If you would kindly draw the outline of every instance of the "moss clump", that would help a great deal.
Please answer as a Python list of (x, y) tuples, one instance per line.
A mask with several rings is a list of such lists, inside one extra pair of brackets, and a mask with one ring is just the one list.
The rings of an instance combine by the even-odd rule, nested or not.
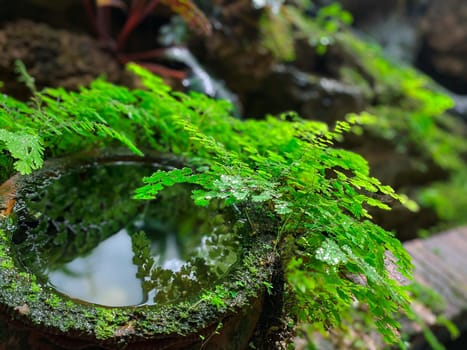
[[(222, 307), (214, 303), (208, 298), (202, 297), (196, 302), (182, 302), (173, 304), (149, 306), (110, 308), (73, 302), (59, 294), (49, 286), (38, 284), (35, 276), (23, 271), (15, 265), (9, 254), (3, 255), (12, 242), (3, 228), (0, 232), (0, 245), (2, 254), (0, 261), (4, 267), (0, 272), (0, 301), (3, 311), (12, 317), (47, 333), (54, 334), (58, 331), (101, 345), (121, 344), (140, 341), (149, 341), (165, 335), (184, 335), (200, 333), (237, 311), (249, 306), (251, 301), (263, 293), (265, 288), (263, 282), (270, 279), (272, 268), (268, 262), (272, 253), (272, 247), (263, 242), (257, 241), (245, 250), (239, 264), (229, 275), (229, 279), (205, 291), (222, 299)], [(131, 332), (123, 333), (118, 331), (131, 323)], [(229, 293), (219, 294), (219, 290), (225, 290)], [(252, 269), (252, 263), (261, 265)]]

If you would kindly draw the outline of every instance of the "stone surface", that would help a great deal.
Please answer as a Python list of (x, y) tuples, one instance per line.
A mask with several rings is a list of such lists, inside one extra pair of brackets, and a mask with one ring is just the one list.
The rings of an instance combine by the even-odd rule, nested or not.
[(55, 87), (60, 86), (70, 90), (89, 84), (92, 80), (101, 75), (105, 75), (111, 82), (121, 82), (124, 76), (121, 68), (113, 58), (101, 50), (96, 41), (87, 36), (75, 34), (67, 31), (53, 29), (47, 25), (24, 20), (4, 24), (0, 31), (0, 74), (0, 81), (4, 81), (5, 87), (3, 91), (16, 97), (23, 97), (29, 93), (23, 83), (18, 83), (18, 77), (14, 72), (14, 61), (20, 59), (27, 67), (29, 74), (33, 76), (38, 88), (49, 86)]
[(398, 2), (397, 0), (374, 1), (375, 0), (341, 0), (340, 3), (342, 4), (343, 8), (351, 12), (357, 24), (367, 21), (370, 18), (374, 18), (383, 17), (397, 8)]
[(304, 118), (326, 121), (331, 125), (337, 120), (341, 120), (347, 113), (362, 111), (368, 102), (360, 89), (331, 78), (320, 76), (286, 65), (275, 65), (272, 70), (259, 89), (245, 100), (245, 109), (249, 112), (249, 116), (260, 117), (266, 113), (276, 114), (293, 110)]
[(380, 18), (363, 23), (360, 29), (363, 31), (382, 46), (388, 56), (400, 62), (407, 64), (414, 64), (420, 48), (420, 42), (418, 26), (418, 22), (410, 17), (394, 12), (387, 16), (383, 20)]
[(459, 93), (467, 94), (467, 2), (464, 0), (432, 0), (427, 12), (421, 23), (422, 38), (424, 47), (420, 54), (419, 60), (422, 67), (449, 88)]
[(25, 19), (29, 19), (38, 22), (44, 22), (54, 27), (59, 28), (74, 29), (86, 27), (87, 30), (92, 30), (92, 23), (87, 19), (82, 0), (24, 0), (18, 1), (4, 0), (0, 0), (0, 22), (3, 23), (16, 20), (20, 18)]
[(197, 38), (190, 43), (190, 48), (205, 66), (217, 76), (222, 78), (230, 89), (241, 96), (247, 93), (257, 90), (261, 83), (270, 72), (274, 59), (271, 53), (261, 45), (262, 39), (258, 24), (261, 12), (253, 8), (250, 0), (229, 1), (225, 0), (215, 0), (212, 4), (213, 17), (212, 21), (214, 30), (210, 38)]

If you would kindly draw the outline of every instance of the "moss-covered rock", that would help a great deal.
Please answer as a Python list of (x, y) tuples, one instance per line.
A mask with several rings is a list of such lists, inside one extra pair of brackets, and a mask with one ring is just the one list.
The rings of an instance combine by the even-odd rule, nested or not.
[[(38, 179), (46, 180), (41, 182), (42, 191), (57, 180), (73, 165), (85, 166), (82, 159), (70, 161), (50, 162), (40, 171), (28, 177), (18, 176), (10, 180), (16, 185), (10, 187), (8, 198), (16, 198), (16, 203), (11, 214), (3, 217), (0, 233), (0, 309), (3, 317), (10, 321), (18, 322), (59, 344), (71, 343), (75, 346), (98, 346), (111, 349), (122, 348), (140, 349), (144, 346), (161, 346), (168, 349), (181, 349), (206, 343), (207, 348), (214, 348), (224, 341), (233, 349), (248, 340), (260, 315), (263, 295), (271, 277), (273, 266), (273, 250), (268, 239), (245, 231), (238, 231), (241, 246), (236, 263), (223, 274), (188, 298), (137, 306), (109, 307), (75, 300), (54, 289), (36, 270), (42, 261), (40, 256), (28, 263), (37, 265), (33, 268), (18, 255), (17, 228), (23, 224), (31, 231), (35, 224), (21, 222), (29, 217), (24, 214), (25, 197), (38, 190)], [(112, 220), (130, 216), (132, 209), (128, 205), (129, 201), (123, 201), (120, 207), (118, 197), (109, 192), (110, 199), (115, 206), (116, 211), (107, 213), (103, 216), (90, 207), (90, 215), (96, 215), (98, 219)], [(71, 250), (55, 249), (63, 253), (55, 256), (54, 265), (63, 259), (68, 260), (79, 252), (79, 247), (68, 244)], [(114, 157), (100, 158), (88, 158), (85, 164), (120, 161), (129, 159)], [(116, 228), (112, 226), (100, 237), (90, 237), (93, 246)], [(82, 200), (86, 202), (86, 195), (90, 196), (92, 202), (97, 200), (95, 193), (82, 193)], [(82, 225), (86, 224), (86, 217), (79, 213)], [(108, 189), (96, 189), (102, 197)], [(72, 199), (73, 188), (69, 188), (67, 194)], [(36, 182), (36, 188), (28, 188), (32, 182)], [(35, 242), (27, 246), (34, 251)], [(145, 159), (146, 165), (155, 159)], [(69, 225), (73, 225), (73, 220), (68, 218)], [(137, 173), (132, 175), (138, 178), (141, 174)], [(34, 242), (35, 237), (28, 237)], [(221, 254), (220, 259), (226, 258)], [(90, 234), (97, 233), (91, 230)]]

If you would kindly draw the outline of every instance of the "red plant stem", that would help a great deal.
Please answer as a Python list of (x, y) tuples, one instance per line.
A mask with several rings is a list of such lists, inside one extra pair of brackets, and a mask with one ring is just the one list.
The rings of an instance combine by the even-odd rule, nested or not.
[(121, 51), (123, 48), (129, 35), (141, 20), (140, 18), (144, 8), (144, 0), (132, 0), (131, 7), (127, 19), (124, 26), (120, 32), (117, 38), (117, 51)]
[(131, 6), (130, 10), (133, 11), (144, 8), (144, 4), (146, 0), (132, 0), (130, 6)]
[(111, 18), (110, 7), (106, 6), (98, 6), (97, 9), (97, 17), (96, 15), (97, 20), (96, 24), (98, 35), (99, 41), (109, 46), (112, 41), (111, 32), (110, 34), (111, 28)]
[(163, 54), (166, 49), (155, 49), (147, 51), (133, 53), (127, 54), (129, 53), (125, 53), (124, 57), (129, 61), (134, 61), (145, 60), (149, 59), (158, 58)]
[(182, 80), (186, 78), (187, 74), (187, 70), (179, 70), (168, 68), (158, 64), (136, 61), (131, 59), (125, 55), (120, 55), (119, 58), (120, 63), (125, 64), (129, 62), (134, 62), (143, 67), (154, 73), (163, 77), (176, 78), (174, 79)]
[(147, 69), (153, 73), (154, 73), (163, 77), (176, 78), (174, 79), (182, 80), (186, 78), (187, 74), (187, 72), (182, 70), (177, 70), (168, 68), (161, 65), (150, 63), (145, 63), (137, 62), (138, 64), (139, 65)]
[(159, 2), (159, 0), (153, 0), (147, 5), (145, 5), (145, 0), (133, 0), (128, 18), (123, 28), (119, 34), (117, 40), (117, 50), (120, 51), (122, 50), (126, 42), (129, 35), (134, 29), (154, 8)]
[(98, 32), (97, 25), (96, 12), (95, 14), (94, 9), (91, 2), (93, 0), (82, 0), (83, 6), (93, 26), (95, 31)]
[(159, 2), (159, 0), (152, 0), (146, 7), (143, 13), (143, 18), (147, 17), (153, 10)]

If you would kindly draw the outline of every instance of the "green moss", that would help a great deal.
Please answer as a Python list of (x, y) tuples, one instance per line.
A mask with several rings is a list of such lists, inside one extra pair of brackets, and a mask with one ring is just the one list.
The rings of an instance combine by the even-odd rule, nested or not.
[(58, 295), (53, 295), (50, 299), (46, 299), (46, 303), (51, 307), (53, 308), (57, 308), (60, 305), (61, 301)]
[(7, 246), (8, 239), (7, 235), (4, 230), (0, 229), (0, 267), (5, 270), (12, 269), (14, 266), (13, 260), (9, 254), (8, 244)]
[(428, 207), (433, 207), (443, 221), (439, 226), (434, 229), (438, 230), (444, 228), (443, 226), (461, 225), (467, 223), (467, 219), (465, 215), (467, 211), (467, 168), (463, 168), (452, 174), (448, 181), (440, 182), (442, 181), (436, 182), (421, 191), (419, 197), (421, 203)]
[[(245, 274), (243, 270), (248, 262), (266, 260), (271, 251), (262, 248), (262, 243), (256, 243), (250, 252), (246, 252), (241, 264), (235, 268), (228, 283), (213, 287), (214, 294), (219, 288), (230, 289), (223, 297), (226, 307), (221, 309), (215, 308), (209, 301), (202, 298), (194, 304), (190, 302), (155, 306), (108, 308), (87, 304), (75, 303), (63, 296), (58, 294), (51, 288), (37, 284), (35, 276), (21, 270), (13, 264), (0, 271), (0, 278), (2, 285), (0, 292), (0, 303), (14, 313), (15, 308), (26, 304), (29, 311), (25, 314), (15, 317), (22, 317), (33, 323), (58, 329), (63, 332), (75, 331), (92, 338), (103, 341), (116, 341), (115, 335), (117, 330), (121, 327), (131, 323), (134, 330), (130, 334), (118, 336), (118, 342), (125, 342), (130, 340), (150, 338), (159, 334), (190, 334), (207, 327), (212, 323), (228, 315), (232, 309), (238, 309), (249, 305), (251, 298), (255, 298), (262, 293), (263, 289), (260, 281), (269, 280), (272, 272), (271, 267), (266, 265), (255, 274)], [(4, 231), (0, 229), (0, 237), (2, 241), (0, 246), (3, 252), (11, 244)], [(248, 285), (249, 289), (239, 288), (238, 285)]]
[[(377, 116), (378, 120), (371, 132), (391, 140), (400, 147), (415, 148), (427, 158), (431, 159), (440, 166), (447, 169), (457, 169), (463, 166), (462, 154), (467, 151), (467, 147), (463, 141), (463, 134), (464, 128), (460, 121), (446, 114), (447, 110), (453, 107), (454, 101), (426, 76), (409, 67), (391, 61), (384, 55), (379, 47), (360, 40), (348, 32), (343, 32), (336, 35), (339, 45), (344, 48), (349, 56), (353, 56), (359, 67), (369, 76), (375, 92), (374, 101), (367, 111)], [(357, 83), (362, 79), (356, 79), (344, 70), (342, 75), (350, 83)]]
[[(422, 185), (413, 184), (412, 194), (423, 207), (433, 208), (441, 222), (429, 231), (463, 224), (467, 222), (463, 214), (467, 207), (463, 194), (467, 193), (464, 184), (467, 172), (465, 161), (467, 146), (465, 142), (466, 129), (463, 122), (446, 113), (454, 104), (453, 100), (426, 76), (411, 68), (389, 61), (378, 47), (359, 40), (349, 33), (341, 33), (337, 36), (340, 45), (348, 50), (349, 54), (356, 56), (360, 66), (371, 78), (375, 93), (373, 105), (368, 108), (369, 112), (377, 116), (377, 123), (368, 127), (369, 132), (393, 142), (395, 151), (416, 154), (422, 172), (434, 165), (446, 171), (448, 179)], [(359, 82), (344, 72), (344, 76), (354, 82)]]

